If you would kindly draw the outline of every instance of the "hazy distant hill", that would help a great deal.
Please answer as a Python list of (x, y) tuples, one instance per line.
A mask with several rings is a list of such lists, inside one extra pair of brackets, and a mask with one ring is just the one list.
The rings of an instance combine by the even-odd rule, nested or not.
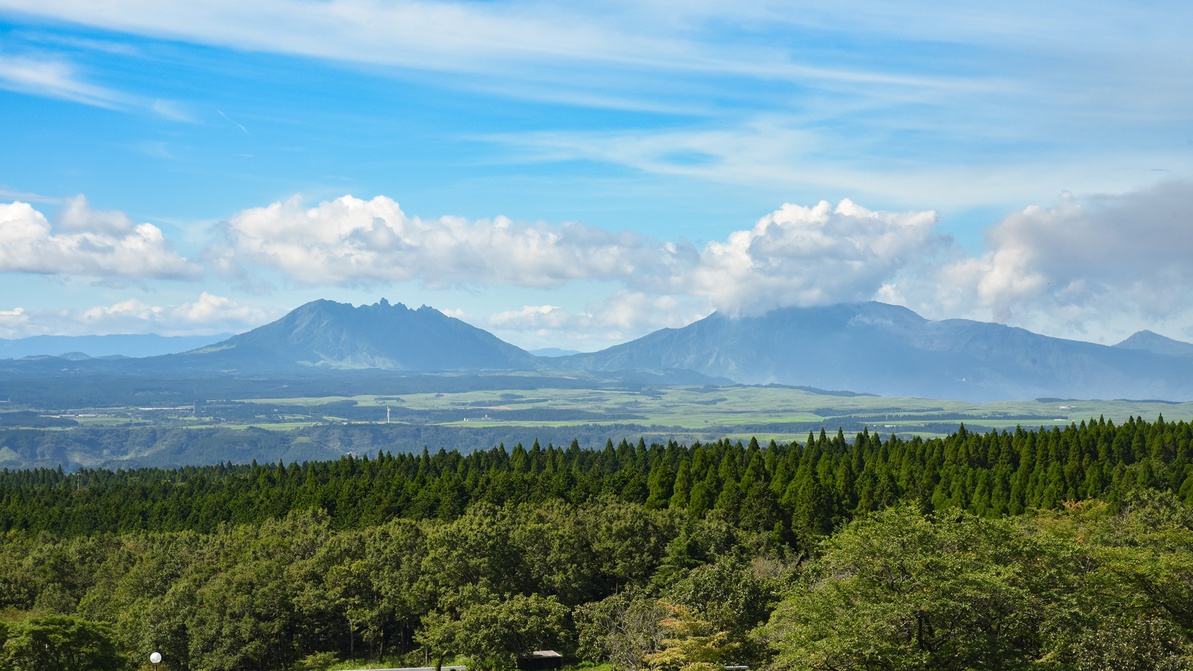
[(538, 357), (553, 358), (572, 355), (581, 353), (576, 350), (572, 350), (556, 348), (543, 348), (541, 349), (531, 350), (531, 353)]
[(665, 329), (607, 350), (555, 360), (561, 365), (593, 370), (683, 368), (744, 383), (776, 383), (870, 392), (891, 396), (918, 396), (981, 401), (1045, 397), (1116, 398), (1183, 400), (1193, 398), (1193, 359), (1121, 346), (1113, 347), (1047, 337), (1018, 328), (966, 320), (930, 321), (903, 307), (872, 303), (775, 310), (762, 316), (734, 318), (717, 313), (681, 329)]
[(225, 334), (205, 336), (164, 336), (153, 334), (124, 334), (120, 335), (56, 336), (36, 336), (10, 340), (0, 339), (0, 359), (17, 359), (29, 356), (60, 356), (82, 353), (95, 358), (115, 356), (144, 357), (183, 352), (202, 347), (229, 337)]
[(1114, 347), (1150, 352), (1161, 355), (1193, 358), (1193, 344), (1187, 343), (1162, 336), (1147, 330), (1143, 330), (1136, 333), (1119, 343)]
[[(301, 306), (275, 322), (194, 351), (139, 359), (105, 360), (77, 356), (35, 358), (4, 362), (5, 376), (41, 381), (49, 377), (117, 374), (133, 380), (148, 376), (156, 380), (298, 375), (307, 378), (320, 372), (404, 373), (544, 370), (564, 375), (579, 370), (616, 374), (629, 382), (636, 375), (655, 384), (770, 383), (877, 394), (981, 401), (1046, 398), (1193, 400), (1193, 345), (1142, 331), (1114, 347), (1048, 337), (1017, 328), (966, 320), (930, 321), (905, 308), (875, 302), (824, 307), (779, 309), (761, 316), (737, 318), (716, 314), (682, 328), (659, 330), (637, 340), (594, 353), (539, 358), (484, 331), (425, 306), (416, 310), (384, 301), (360, 307), (322, 300)], [(68, 349), (91, 353), (76, 344)]]
[(160, 358), (154, 365), (176, 365), (185, 369), (203, 368), (255, 372), (331, 369), (376, 369), (400, 371), (461, 371), (535, 369), (539, 367), (538, 358), (484, 331), (426, 306), (415, 310), (383, 300), (376, 304), (358, 307), (326, 300), (319, 300), (301, 306), (276, 321), (204, 348), (183, 354)]

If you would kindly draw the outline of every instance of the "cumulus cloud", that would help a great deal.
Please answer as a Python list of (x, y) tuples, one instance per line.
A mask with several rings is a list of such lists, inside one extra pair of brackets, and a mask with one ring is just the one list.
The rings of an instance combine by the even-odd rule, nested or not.
[(1051, 335), (1113, 343), (1144, 327), (1182, 339), (1193, 338), (1193, 302), (1187, 294), (1193, 274), (1193, 183), (1174, 182), (1128, 193), (1077, 198), (1067, 194), (1051, 205), (1034, 205), (1009, 214), (987, 229), (985, 252), (971, 256), (936, 231), (938, 216), (930, 211), (894, 212), (870, 211), (850, 201), (806, 207), (788, 204), (759, 220), (753, 228), (736, 231), (697, 250), (691, 246), (658, 243), (658, 260), (624, 282), (622, 290), (605, 302), (572, 311), (553, 306), (531, 306), (493, 316), (492, 325), (503, 330), (542, 333), (577, 329), (607, 340), (632, 337), (660, 327), (685, 324), (715, 308), (732, 314), (756, 314), (776, 307), (876, 300), (905, 305), (935, 319), (962, 317), (1003, 322)]
[(188, 335), (246, 331), (280, 316), (278, 310), (240, 304), (229, 298), (203, 292), (197, 299), (174, 305), (152, 305), (135, 298), (131, 298), (108, 305), (66, 310), (28, 310), (22, 307), (0, 312), (0, 333), (9, 338), (48, 334), (63, 335), (151, 333), (165, 335)]
[(265, 323), (273, 314), (269, 311), (258, 307), (242, 305), (228, 298), (203, 292), (197, 300), (173, 306), (158, 306), (146, 304), (136, 299), (131, 299), (108, 306), (97, 306), (68, 315), (76, 321), (89, 326), (89, 332), (138, 332), (181, 333), (235, 331), (245, 330)]
[[(557, 226), (518, 223), (502, 217), (473, 221), (451, 216), (428, 220), (407, 216), (394, 200), (380, 196), (367, 201), (347, 196), (306, 209), (298, 197), (238, 213), (223, 224), (224, 241), (208, 254), (215, 266), (227, 273), (244, 273), (260, 267), (278, 271), (294, 282), (316, 285), (357, 285), (416, 279), (431, 288), (494, 284), (522, 287), (554, 287), (576, 280), (617, 281), (626, 290), (644, 295), (700, 297), (716, 308), (736, 312), (757, 312), (788, 305), (810, 305), (869, 299), (888, 280), (948, 240), (932, 232), (937, 218), (934, 212), (876, 212), (844, 199), (835, 208), (825, 201), (811, 208), (788, 204), (748, 228), (699, 249), (690, 243), (663, 241), (634, 233), (614, 232), (573, 222)], [(560, 318), (560, 312), (550, 306), (535, 306), (494, 316), (503, 324), (542, 322)]]
[(700, 255), (699, 263), (680, 281), (690, 285), (687, 293), (709, 297), (719, 309), (737, 313), (757, 314), (777, 307), (820, 305), (871, 299), (883, 285), (906, 268), (922, 262), (925, 257), (946, 246), (949, 241), (933, 231), (938, 217), (931, 211), (893, 212), (870, 211), (846, 199), (835, 207), (824, 201), (812, 207), (787, 204), (759, 220), (752, 229), (733, 232), (724, 242), (711, 242)]
[(503, 217), (474, 221), (453, 217), (428, 220), (407, 216), (395, 201), (382, 195), (366, 201), (348, 195), (306, 209), (298, 197), (238, 213), (223, 224), (225, 242), (212, 248), (209, 256), (216, 267), (229, 274), (242, 273), (246, 266), (276, 269), (295, 282), (316, 285), (356, 285), (415, 279), (434, 289), (478, 283), (533, 287), (557, 286), (575, 279), (613, 279), (627, 276), (653, 257), (652, 240), (630, 233), (616, 233), (576, 223), (555, 226), (517, 223)]
[(911, 306), (942, 317), (964, 315), (1003, 322), (1061, 335), (1114, 340), (1146, 325), (1188, 328), (1193, 309), (1187, 290), (1193, 279), (1193, 183), (1174, 182), (1124, 194), (1095, 196), (1079, 199), (1067, 194), (1052, 206), (1031, 206), (1008, 215), (986, 232), (986, 251), (975, 257), (959, 257), (939, 268), (935, 275), (922, 277), (920, 286), (910, 282), (900, 297)]
[(175, 252), (158, 227), (147, 223), (137, 224), (121, 213), (92, 211), (83, 196), (67, 200), (56, 225), (29, 204), (21, 201), (0, 205), (0, 272), (18, 272), (84, 276), (100, 278), (128, 277), (167, 279), (186, 279), (198, 277), (202, 270)]
[[(1053, 335), (1110, 341), (1145, 327), (1178, 337), (1193, 337), (1193, 303), (1186, 294), (1193, 281), (1193, 183), (1175, 182), (1127, 194), (1064, 199), (1011, 213), (987, 230), (985, 252), (970, 256), (937, 231), (938, 215), (931, 211), (874, 211), (847, 200), (808, 206), (786, 204), (747, 227), (700, 246), (577, 224), (520, 223), (501, 217), (471, 221), (457, 217), (423, 219), (405, 214), (393, 199), (343, 197), (306, 208), (298, 197), (237, 213), (219, 225), (218, 241), (204, 257), (216, 269), (249, 281), (276, 276), (317, 289), (414, 281), (434, 289), (458, 287), (520, 295), (522, 307), (499, 306), (476, 319), (519, 344), (589, 349), (636, 337), (660, 327), (683, 326), (715, 310), (746, 316), (785, 306), (808, 306), (876, 299), (905, 305), (933, 318), (964, 317), (1000, 321)], [(136, 223), (121, 212), (96, 212), (80, 197), (66, 202), (53, 224), (25, 202), (0, 205), (0, 270), (100, 277), (194, 278), (199, 267), (176, 254), (156, 226)], [(0, 332), (194, 332), (198, 330), (244, 330), (278, 314), (206, 292), (194, 301), (165, 307), (131, 299), (84, 310), (50, 313), (17, 308), (0, 312)], [(581, 303), (552, 291), (550, 300), (523, 300), (561, 286), (606, 289), (608, 297)]]

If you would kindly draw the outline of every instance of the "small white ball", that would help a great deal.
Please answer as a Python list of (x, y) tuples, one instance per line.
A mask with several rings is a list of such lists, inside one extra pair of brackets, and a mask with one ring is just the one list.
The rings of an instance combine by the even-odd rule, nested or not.
[(162, 660), (162, 655), (158, 652), (151, 652), (150, 659), (151, 664), (159, 664)]

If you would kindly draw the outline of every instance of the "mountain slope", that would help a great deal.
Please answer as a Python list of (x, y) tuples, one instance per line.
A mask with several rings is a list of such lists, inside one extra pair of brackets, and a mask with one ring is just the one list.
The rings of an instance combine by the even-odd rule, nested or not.
[(891, 396), (917, 396), (987, 401), (1044, 397), (1193, 399), (1193, 360), (1152, 352), (1047, 337), (1017, 328), (966, 320), (929, 321), (903, 307), (874, 303), (781, 309), (756, 317), (734, 318), (715, 313), (684, 328), (663, 330), (606, 350), (556, 360), (559, 365), (591, 370), (685, 368), (750, 384), (778, 383), (875, 393)]
[(535, 369), (540, 365), (534, 356), (484, 331), (425, 306), (415, 310), (383, 300), (377, 304), (358, 307), (326, 300), (319, 300), (301, 306), (274, 322), (201, 349), (162, 359), (185, 368), (212, 368), (262, 372), (328, 369), (378, 369), (400, 371), (461, 371)]
[(1193, 358), (1193, 344), (1174, 340), (1147, 330), (1143, 330), (1136, 333), (1119, 343), (1114, 347), (1150, 352), (1161, 355)]
[(84, 353), (91, 357), (127, 356), (132, 357), (143, 357), (182, 352), (205, 346), (226, 338), (228, 334), (209, 336), (162, 336), (154, 334), (128, 334), (120, 335), (54, 336), (47, 335), (8, 340), (0, 338), (0, 359), (17, 359), (29, 356), (59, 356), (69, 353)]

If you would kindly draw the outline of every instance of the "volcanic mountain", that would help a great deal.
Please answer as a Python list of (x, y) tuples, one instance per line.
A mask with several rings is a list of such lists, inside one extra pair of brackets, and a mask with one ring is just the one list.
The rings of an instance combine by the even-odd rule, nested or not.
[(243, 372), (282, 372), (357, 369), (379, 369), (397, 371), (444, 371), (529, 370), (541, 367), (537, 358), (487, 332), (426, 306), (414, 310), (382, 299), (379, 303), (357, 307), (327, 300), (318, 300), (299, 307), (276, 321), (212, 345), (182, 354), (158, 358), (187, 369), (210, 368)]
[(788, 307), (757, 316), (735, 317), (717, 313), (680, 329), (665, 329), (603, 351), (557, 359), (554, 364), (595, 371), (680, 368), (751, 384), (776, 383), (892, 395), (989, 401), (1049, 397), (1076, 398), (1193, 400), (1193, 356), (1181, 356), (1192, 346), (1177, 341), (1139, 336), (1115, 347), (1043, 336), (1020, 328), (967, 320), (930, 321), (903, 307), (871, 302), (820, 307)]
[(1162, 355), (1189, 358), (1193, 358), (1193, 344), (1187, 343), (1162, 336), (1147, 330), (1143, 330), (1134, 334), (1116, 345), (1116, 347), (1142, 351), (1146, 351)]
[(582, 371), (683, 384), (710, 384), (720, 380), (748, 384), (780, 384), (885, 395), (985, 401), (1042, 398), (1193, 400), (1193, 345), (1143, 331), (1114, 346), (1054, 338), (1003, 325), (959, 319), (930, 321), (905, 308), (875, 302), (774, 310), (763, 315), (738, 317), (716, 313), (680, 329), (664, 329), (600, 352), (539, 358), (473, 326), (426, 306), (414, 309), (385, 301), (360, 307), (320, 299), (297, 308), (279, 320), (206, 347), (179, 354), (120, 360), (50, 357), (1, 362), (13, 374), (39, 375), (112, 372), (128, 376), (316, 375), (333, 371), (378, 370), (402, 373), (537, 370), (564, 377)]

